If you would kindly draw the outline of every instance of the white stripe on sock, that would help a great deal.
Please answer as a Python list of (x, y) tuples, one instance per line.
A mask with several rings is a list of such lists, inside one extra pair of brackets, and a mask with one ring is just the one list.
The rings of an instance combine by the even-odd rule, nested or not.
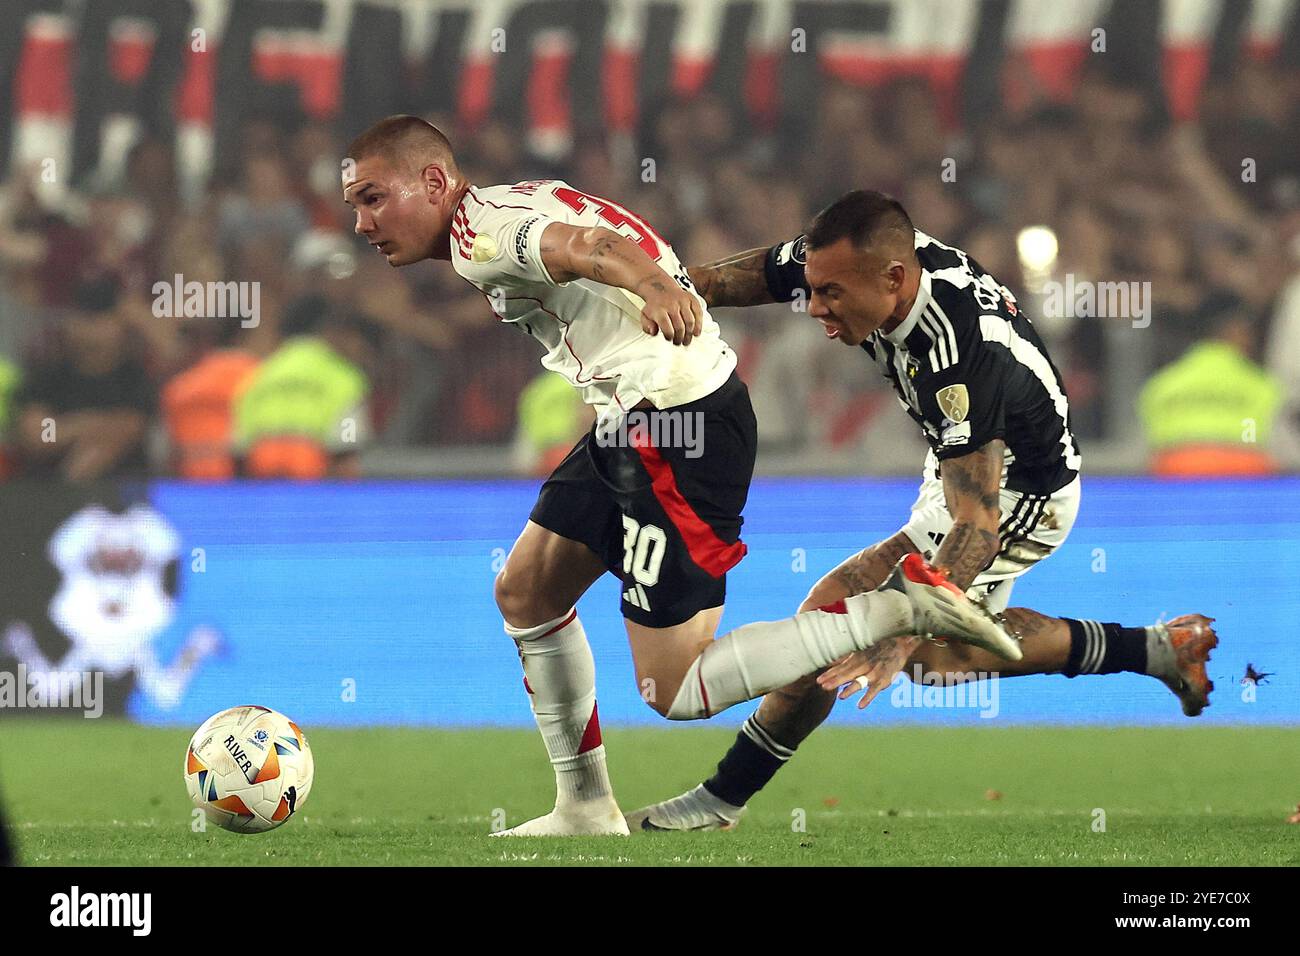
[(1089, 636), (1089, 652), (1085, 657), (1085, 662), (1080, 672), (1087, 673), (1096, 673), (1101, 665), (1105, 655), (1106, 641), (1104, 632), (1099, 622), (1090, 620), (1086, 620), (1082, 622)]
[(785, 761), (793, 756), (794, 751), (776, 742), (766, 730), (761, 727), (751, 715), (742, 726), (741, 731), (758, 746), (776, 758)]

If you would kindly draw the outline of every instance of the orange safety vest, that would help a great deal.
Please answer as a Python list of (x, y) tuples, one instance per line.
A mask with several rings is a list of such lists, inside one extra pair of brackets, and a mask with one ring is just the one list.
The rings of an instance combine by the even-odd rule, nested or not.
[(171, 379), (163, 389), (161, 399), (163, 420), (174, 450), (174, 469), (180, 477), (197, 480), (226, 480), (234, 476), (234, 461), (231, 449), (232, 404), (235, 397), (260, 362), (254, 355), (234, 350), (219, 350), (206, 355), (192, 367)]
[(1275, 459), (1265, 451), (1240, 447), (1211, 444), (1194, 444), (1180, 446), (1158, 453), (1153, 457), (1152, 470), (1157, 475), (1175, 477), (1251, 476), (1275, 474), (1279, 469)]
[(256, 441), (250, 449), (245, 461), (245, 472), (248, 477), (267, 479), (279, 478), (301, 480), (313, 480), (328, 477), (330, 472), (330, 455), (320, 444), (309, 438), (294, 436), (274, 436)]

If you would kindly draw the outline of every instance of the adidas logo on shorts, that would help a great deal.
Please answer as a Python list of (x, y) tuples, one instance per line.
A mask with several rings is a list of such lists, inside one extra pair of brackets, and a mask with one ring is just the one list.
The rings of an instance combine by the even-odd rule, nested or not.
[(643, 610), (649, 611), (651, 609), (646, 593), (640, 584), (637, 584), (623, 592), (623, 599), (630, 604)]

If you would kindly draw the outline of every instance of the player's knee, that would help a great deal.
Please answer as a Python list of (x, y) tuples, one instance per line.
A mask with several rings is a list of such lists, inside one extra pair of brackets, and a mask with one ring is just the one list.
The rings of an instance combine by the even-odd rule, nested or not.
[(504, 570), (497, 573), (494, 583), (494, 599), (499, 611), (508, 622), (512, 616), (510, 612), (516, 610), (518, 601), (512, 582)]
[(646, 698), (647, 704), (661, 717), (672, 719), (672, 700), (655, 697)]
[(507, 567), (497, 574), (494, 584), (494, 598), (500, 613), (507, 622), (518, 627), (528, 627), (549, 619), (549, 609), (540, 606), (533, 588), (528, 586), (526, 575), (511, 573)]
[(678, 695), (679, 682), (675, 681), (670, 683), (662, 681), (657, 676), (643, 675), (638, 678), (638, 692), (643, 702), (660, 716), (672, 719), (670, 715), (675, 701)]
[(697, 661), (693, 661), (683, 669), (671, 667), (657, 677), (642, 677), (641, 682), (641, 694), (646, 703), (659, 715), (670, 720), (689, 720), (706, 719), (713, 714), (704, 682), (699, 672)]

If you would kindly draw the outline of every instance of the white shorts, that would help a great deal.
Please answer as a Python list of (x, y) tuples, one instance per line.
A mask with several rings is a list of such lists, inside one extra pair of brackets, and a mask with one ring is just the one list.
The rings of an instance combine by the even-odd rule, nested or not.
[[(1056, 550), (1067, 538), (1078, 513), (1082, 480), (1077, 476), (1072, 482), (1049, 496), (1024, 493), (1002, 487), (1000, 493), (1001, 517), (999, 532), (1002, 547), (988, 568), (977, 576), (967, 593), (973, 597), (981, 598), (992, 611), (1001, 611), (1007, 607), (1015, 579)], [(901, 530), (928, 560), (933, 559), (943, 538), (951, 529), (953, 521), (946, 507), (942, 481), (937, 474), (937, 461), (931, 452), (927, 459), (921, 486), (907, 523)]]

